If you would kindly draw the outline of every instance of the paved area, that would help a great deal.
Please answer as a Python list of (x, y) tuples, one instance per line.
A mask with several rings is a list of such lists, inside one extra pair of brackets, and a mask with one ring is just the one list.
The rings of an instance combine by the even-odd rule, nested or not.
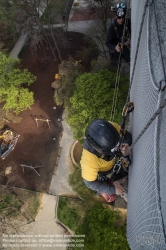
[(10, 51), (9, 57), (14, 58), (18, 58), (18, 55), (25, 42), (27, 35), (28, 34), (23, 34), (25, 35), (21, 35), (20, 38), (19, 38), (11, 52)]
[(75, 196), (77, 196), (77, 195), (72, 189), (68, 182), (68, 178), (70, 173), (72, 173), (73, 169), (73, 167), (70, 154), (72, 146), (75, 140), (73, 138), (72, 132), (69, 125), (67, 124), (66, 119), (66, 113), (64, 112), (62, 117), (63, 133), (60, 145), (61, 149), (61, 152), (60, 157), (58, 161), (58, 166), (55, 168), (50, 187), (50, 189), (49, 193), (53, 195)]
[[(14, 224), (15, 228), (17, 228), (17, 234), (13, 234), (3, 235), (3, 244), (5, 244), (3, 249), (10, 250), (8, 249), (19, 250), (28, 250), (32, 249), (41, 250), (41, 249), (50, 250), (56, 249), (57, 250), (64, 250), (67, 248), (62, 245), (57, 245), (59, 244), (63, 244), (67, 236), (64, 229), (56, 224), (55, 219), (55, 211), (57, 200), (58, 200), (56, 196), (52, 196), (50, 195), (44, 194), (42, 198), (41, 205), (37, 216), (34, 221), (28, 224), (25, 222), (15, 221)], [(10, 248), (10, 242), (14, 244)], [(2, 249), (1, 247), (0, 245), (0, 249)]]

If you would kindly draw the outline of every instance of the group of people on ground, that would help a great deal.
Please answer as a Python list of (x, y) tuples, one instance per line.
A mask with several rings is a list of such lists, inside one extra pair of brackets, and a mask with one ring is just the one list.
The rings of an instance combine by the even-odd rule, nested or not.
[[(121, 195), (127, 202), (127, 195), (124, 183), (127, 177), (128, 173), (128, 169), (120, 165), (116, 165), (117, 157), (119, 160), (121, 156), (129, 162), (130, 147), (132, 143), (132, 137), (130, 131), (124, 131), (123, 136), (122, 133), (121, 128), (118, 124), (102, 119), (95, 119), (88, 125), (86, 129), (82, 155), (80, 163), (81, 163), (82, 177), (84, 182), (87, 187), (96, 192), (96, 194), (101, 195), (107, 202), (111, 202), (116, 199), (116, 195)], [(116, 9), (116, 18), (111, 24), (108, 31), (106, 42), (107, 47), (111, 50), (111, 66), (118, 66), (119, 56), (123, 58), (126, 63), (130, 64), (130, 44), (131, 24), (129, 19), (125, 19), (126, 11), (126, 4), (122, 2), (117, 4)]]

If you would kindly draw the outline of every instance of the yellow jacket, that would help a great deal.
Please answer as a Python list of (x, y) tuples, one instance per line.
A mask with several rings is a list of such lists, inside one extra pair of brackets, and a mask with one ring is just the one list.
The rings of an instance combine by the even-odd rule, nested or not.
[[(115, 164), (115, 160), (113, 159), (109, 161), (106, 161), (101, 158), (100, 158), (86, 150), (87, 149), (83, 149), (82, 155), (80, 163), (81, 163), (82, 175), (83, 179), (87, 180), (88, 181), (94, 181), (97, 179), (98, 173), (98, 172), (102, 172), (110, 170), (114, 165)], [(120, 128), (121, 128), (118, 124), (111, 122), (110, 122), (117, 130), (120, 135)]]

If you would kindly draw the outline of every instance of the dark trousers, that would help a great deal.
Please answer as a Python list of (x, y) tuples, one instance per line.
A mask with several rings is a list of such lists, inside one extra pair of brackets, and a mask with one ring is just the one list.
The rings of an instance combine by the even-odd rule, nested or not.
[[(111, 53), (110, 52), (111, 62), (111, 66), (117, 66), (119, 62), (119, 59), (120, 53), (116, 51), (115, 51)], [(125, 62), (128, 63), (130, 62), (130, 51), (125, 45), (122, 50), (122, 51), (121, 55)]]

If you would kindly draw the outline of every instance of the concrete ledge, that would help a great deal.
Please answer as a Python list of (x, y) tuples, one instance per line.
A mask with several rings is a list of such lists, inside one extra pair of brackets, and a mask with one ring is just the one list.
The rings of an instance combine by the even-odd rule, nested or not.
[(76, 145), (78, 142), (79, 141), (75, 141), (73, 145), (72, 146), (70, 154), (71, 158), (72, 161), (75, 166), (78, 167), (78, 163), (75, 161), (73, 153)]

